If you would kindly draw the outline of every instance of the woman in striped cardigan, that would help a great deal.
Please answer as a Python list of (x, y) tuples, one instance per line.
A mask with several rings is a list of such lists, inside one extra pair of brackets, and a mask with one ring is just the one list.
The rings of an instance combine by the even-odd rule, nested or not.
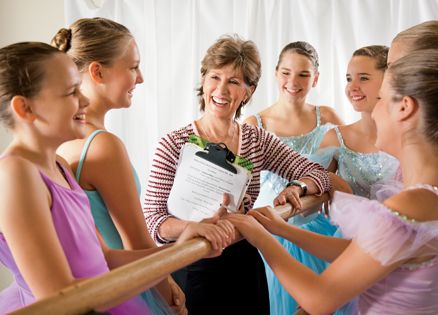
[[(248, 103), (257, 86), (261, 73), (261, 64), (257, 48), (252, 41), (246, 41), (236, 36), (220, 37), (209, 49), (201, 64), (201, 85), (198, 90), (202, 117), (183, 127), (166, 135), (160, 140), (154, 157), (145, 198), (144, 212), (149, 231), (158, 243), (168, 243), (176, 240), (188, 225), (201, 236), (221, 232), (221, 227), (210, 221), (193, 222), (178, 219), (170, 214), (167, 207), (167, 200), (173, 184), (181, 150), (184, 144), (188, 142), (190, 136), (195, 135), (209, 142), (222, 142), (235, 154), (251, 162), (252, 166), (252, 179), (247, 190), (249, 197), (245, 199), (242, 206), (246, 212), (251, 208), (259, 193), (260, 187), (260, 171), (265, 170), (272, 171), (290, 181), (299, 179), (301, 186), (291, 185), (284, 190), (276, 200), (277, 204), (288, 201), (295, 207), (301, 207), (299, 197), (305, 194), (321, 194), (329, 190), (331, 185), (328, 174), (320, 165), (313, 163), (296, 153), (275, 136), (255, 126), (244, 124), (240, 125), (236, 120), (240, 116), (243, 106)], [(227, 247), (219, 257), (201, 260), (177, 272), (175, 278), (185, 292), (189, 314), (269, 314), (268, 292), (263, 262), (256, 248), (244, 240)]]

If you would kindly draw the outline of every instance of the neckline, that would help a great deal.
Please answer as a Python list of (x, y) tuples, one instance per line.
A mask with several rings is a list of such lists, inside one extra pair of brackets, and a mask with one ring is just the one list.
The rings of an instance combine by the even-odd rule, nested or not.
[(383, 153), (388, 155), (390, 155), (385, 152), (381, 151), (366, 152), (356, 151), (350, 148), (349, 148), (344, 142), (342, 146), (346, 151), (359, 155), (379, 155)]
[(339, 143), (340, 143), (340, 147), (344, 149), (346, 151), (354, 154), (361, 155), (378, 155), (382, 153), (388, 154), (382, 151), (365, 152), (359, 151), (354, 150), (346, 145), (343, 137), (341, 132), (339, 128), (339, 126), (335, 126), (334, 129), (337, 134)]
[[(242, 131), (242, 127), (236, 120), (237, 127), (238, 137), (237, 141), (238, 143), (236, 155), (240, 155), (241, 149)], [(199, 132), (199, 129), (197, 128), (196, 121), (193, 121), (191, 124), (192, 129), (195, 134), (196, 135), (205, 140), (208, 140), (203, 138), (202, 138)]]
[(62, 175), (66, 181), (69, 187), (64, 186), (56, 182), (39, 169), (38, 170), (41, 175), (50, 181), (50, 182), (58, 187), (59, 187), (66, 190), (71, 191), (75, 190), (75, 186), (74, 185), (72, 179), (69, 175), (67, 170), (57, 161), (56, 160), (56, 164)]
[(301, 138), (312, 135), (314, 133), (322, 126), (326, 125), (325, 124), (323, 125), (317, 126), (311, 130), (309, 132), (298, 135), (284, 136), (277, 135), (277, 137), (284, 140), (287, 139), (296, 139)]
[(303, 137), (308, 136), (316, 132), (321, 126), (324, 126), (331, 123), (327, 122), (324, 124), (321, 123), (320, 112), (320, 106), (316, 105), (314, 105), (308, 104), (314, 107), (316, 120), (316, 126), (308, 132), (297, 135), (279, 135), (275, 133), (272, 131), (267, 130), (263, 124), (262, 118), (259, 112), (255, 114), (256, 119), (259, 119), (260, 124), (259, 128), (260, 127), (267, 131), (275, 134), (278, 138), (283, 139), (295, 139)]
[[(75, 188), (74, 182), (70, 175), (69, 177), (68, 171), (64, 168), (60, 162), (56, 160), (56, 164), (62, 175), (66, 181), (69, 187), (66, 187), (62, 185), (57, 183), (44, 173), (41, 169), (37, 168), (39, 173), (44, 177), (57, 186), (58, 186), (67, 190), (74, 190)], [(0, 155), (0, 160), (7, 157), (12, 156), (11, 154), (2, 154), (4, 155)], [(32, 163), (32, 164), (36, 165), (33, 163)]]

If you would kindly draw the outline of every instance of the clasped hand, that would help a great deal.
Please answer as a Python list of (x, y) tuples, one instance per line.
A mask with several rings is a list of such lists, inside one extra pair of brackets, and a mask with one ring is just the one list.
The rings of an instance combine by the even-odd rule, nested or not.
[[(234, 242), (236, 238), (236, 235), (234, 227), (232, 223), (224, 218), (228, 214), (227, 207), (229, 203), (229, 195), (224, 194), (223, 202), (217, 211), (212, 217), (204, 219), (198, 222), (189, 221), (177, 241), (177, 243), (181, 243), (187, 240), (197, 237), (202, 237), (211, 242), (212, 250), (207, 257), (213, 257), (220, 256), (225, 248)], [(243, 212), (243, 205), (239, 210), (239, 212)]]
[(229, 213), (226, 208), (229, 202), (228, 196), (224, 194), (224, 199), (223, 204), (214, 215), (210, 218), (205, 219), (199, 222), (188, 222), (184, 230), (176, 242), (181, 243), (187, 240), (197, 237), (204, 237), (212, 244), (212, 250), (207, 257), (216, 257), (221, 255), (223, 250), (237, 239), (238, 235), (235, 228), (252, 244), (257, 247), (257, 242), (263, 240), (263, 235), (280, 234), (287, 222), (282, 218), (270, 207), (266, 207), (250, 210), (245, 216), (242, 206), (237, 213)]
[(250, 210), (246, 215), (240, 214), (231, 214), (226, 216), (226, 219), (230, 221), (238, 230), (253, 246), (258, 247), (261, 245), (266, 236), (271, 236), (271, 234), (280, 235), (287, 223), (284, 219), (275, 212), (270, 206)]
[(292, 213), (293, 215), (295, 211), (298, 211), (302, 209), (302, 203), (300, 197), (300, 190), (302, 189), (296, 186), (290, 186), (286, 188), (274, 199), (274, 206), (285, 205), (283, 204), (290, 203), (292, 207)]

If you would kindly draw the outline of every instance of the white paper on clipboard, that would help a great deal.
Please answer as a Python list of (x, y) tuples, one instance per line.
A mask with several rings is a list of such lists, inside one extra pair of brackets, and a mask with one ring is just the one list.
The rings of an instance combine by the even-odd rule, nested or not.
[(236, 211), (242, 201), (251, 179), (251, 172), (245, 168), (235, 164), (231, 165), (236, 169), (237, 175), (214, 163), (196, 155), (196, 153), (204, 150), (194, 143), (186, 143), (181, 151), (174, 182), (167, 202), (169, 213), (183, 220), (199, 221), (205, 218), (211, 217), (219, 208), (223, 198), (223, 193), (228, 193), (230, 197), (229, 209)]

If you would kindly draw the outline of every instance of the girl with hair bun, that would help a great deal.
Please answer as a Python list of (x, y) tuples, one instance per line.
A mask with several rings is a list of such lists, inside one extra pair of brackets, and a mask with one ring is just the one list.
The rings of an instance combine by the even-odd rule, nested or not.
[(388, 55), (388, 64), (389, 64), (404, 56), (410, 52), (418, 50), (429, 49), (438, 49), (438, 20), (429, 20), (413, 26), (407, 29), (402, 31), (395, 36), (391, 44)]
[[(81, 91), (89, 98), (90, 102), (85, 120), (86, 137), (67, 142), (60, 146), (58, 153), (72, 166), (76, 179), (87, 195), (89, 199), (93, 216), (98, 229), (108, 246), (114, 249), (140, 249), (157, 248), (148, 231), (143, 216), (139, 197), (140, 185), (137, 174), (131, 163), (124, 144), (116, 135), (108, 131), (105, 124), (105, 117), (110, 110), (130, 107), (136, 85), (144, 82), (140, 68), (140, 57), (137, 45), (133, 36), (125, 26), (106, 18), (84, 18), (76, 21), (67, 29), (60, 29), (52, 40), (52, 45), (65, 52), (74, 60), (80, 72), (82, 80)], [(155, 288), (141, 294), (155, 314), (167, 314), (171, 311), (167, 303), (179, 314), (186, 314), (184, 293), (170, 276)]]

